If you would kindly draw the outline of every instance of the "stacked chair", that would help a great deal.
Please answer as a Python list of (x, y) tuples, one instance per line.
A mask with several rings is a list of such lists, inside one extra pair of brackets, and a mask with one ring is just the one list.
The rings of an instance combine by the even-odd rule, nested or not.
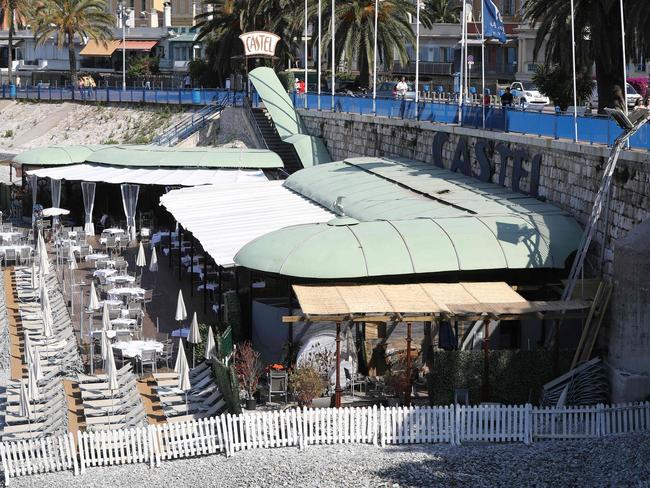
[[(178, 388), (178, 375), (174, 373), (152, 373), (157, 383), (157, 392), (168, 422), (180, 422), (195, 419), (215, 416), (226, 410), (226, 404), (222, 394), (215, 382), (210, 365), (206, 360), (190, 371), (191, 390), (184, 392)], [(186, 392), (187, 394), (187, 407), (186, 404)]]

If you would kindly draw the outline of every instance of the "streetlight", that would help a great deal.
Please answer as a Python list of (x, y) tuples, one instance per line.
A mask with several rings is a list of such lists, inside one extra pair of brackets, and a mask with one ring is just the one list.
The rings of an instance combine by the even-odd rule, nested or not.
[(122, 52), (123, 56), (122, 63), (122, 87), (123, 91), (126, 91), (126, 45), (125, 41), (126, 31), (126, 23), (130, 16), (131, 9), (126, 7), (123, 2), (119, 2), (118, 7), (117, 14), (122, 26)]

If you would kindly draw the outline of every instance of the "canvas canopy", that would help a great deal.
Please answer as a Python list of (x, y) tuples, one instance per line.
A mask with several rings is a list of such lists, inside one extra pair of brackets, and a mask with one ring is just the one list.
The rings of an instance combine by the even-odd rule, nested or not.
[(77, 164), (68, 166), (45, 168), (28, 171), (27, 175), (35, 175), (41, 178), (50, 178), (56, 180), (96, 182), (102, 182), (116, 184), (128, 183), (146, 185), (179, 186), (190, 186), (210, 184), (233, 183), (252, 180), (267, 180), (262, 170), (176, 168), (131, 168), (107, 166), (88, 164)]
[[(415, 321), (427, 320), (424, 314), (438, 315), (447, 317), (456, 316), (481, 316), (522, 315), (585, 309), (589, 306), (588, 302), (580, 300), (568, 302), (529, 302), (504, 282), (464, 282), (458, 283), (373, 284), (369, 285), (292, 285), (302, 311), (307, 316), (330, 316), (349, 317), (359, 314), (375, 314), (404, 316), (408, 314), (419, 314), (421, 317), (410, 317)], [(287, 317), (286, 321), (294, 321)]]

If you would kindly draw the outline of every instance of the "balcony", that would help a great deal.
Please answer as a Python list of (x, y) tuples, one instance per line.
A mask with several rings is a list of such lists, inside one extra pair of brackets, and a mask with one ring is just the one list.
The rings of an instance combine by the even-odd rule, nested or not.
[[(425, 62), (419, 62), (419, 75), (451, 75), (453, 71), (453, 63)], [(415, 74), (415, 62), (410, 62), (403, 67), (399, 61), (395, 61), (393, 64), (393, 72), (398, 73), (411, 74)]]

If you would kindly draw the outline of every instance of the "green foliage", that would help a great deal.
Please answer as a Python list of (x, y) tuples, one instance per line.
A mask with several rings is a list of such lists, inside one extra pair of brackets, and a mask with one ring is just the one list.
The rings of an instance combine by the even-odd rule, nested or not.
[[(560, 107), (564, 112), (568, 107), (573, 105), (573, 87), (572, 74), (570, 68), (556, 64), (551, 65), (539, 65), (533, 77), (533, 81), (542, 93), (546, 94), (552, 101), (555, 105)], [(591, 77), (586, 70), (578, 74), (576, 82), (577, 99), (579, 105), (583, 104), (591, 96), (592, 90), (592, 84)]]
[[(491, 393), (491, 401), (509, 404), (537, 403), (542, 385), (556, 377), (553, 373), (553, 351), (541, 349), (532, 351), (512, 350), (503, 350), (489, 351), (489, 373)], [(433, 354), (433, 364), (427, 379), (430, 401), (434, 404), (452, 404), (454, 389), (465, 388), (469, 390), (470, 402), (475, 403), (481, 402), (481, 391), (483, 379), (484, 357), (483, 351), (438, 351)], [(567, 371), (573, 356), (573, 351), (560, 351), (560, 374)]]
[(127, 72), (127, 76), (131, 78), (145, 78), (150, 76), (159, 72), (159, 57), (133, 57), (128, 59)]
[(74, 86), (77, 81), (76, 53), (74, 47), (74, 37), (85, 38), (101, 41), (112, 39), (112, 30), (116, 20), (105, 0), (45, 0), (38, 2), (34, 2), (28, 15), (37, 44), (41, 46), (55, 37), (58, 49), (68, 48), (71, 82)]
[(430, 17), (431, 22), (436, 23), (458, 23), (462, 12), (462, 3), (457, 0), (426, 0), (424, 8)]
[(227, 406), (229, 414), (241, 414), (241, 406), (239, 394), (239, 386), (234, 368), (231, 366), (226, 366), (217, 361), (213, 361), (212, 365), (212, 369), (215, 380), (219, 389), (223, 395), (224, 400)]
[(303, 366), (292, 371), (289, 378), (289, 385), (291, 390), (294, 394), (300, 406), (310, 406), (314, 398), (320, 397), (323, 393), (325, 389), (325, 383), (317, 371), (311, 367)]
[(102, 144), (106, 145), (110, 145), (119, 144), (119, 143), (117, 140), (110, 138), (102, 142)]
[(278, 73), (278, 77), (286, 91), (293, 91), (295, 86), (295, 81), (296, 79), (294, 73), (290, 71), (283, 71)]
[(13, 130), (9, 129), (7, 129), (4, 133), (3, 137), (7, 138), (11, 138), (15, 135), (14, 134)]

